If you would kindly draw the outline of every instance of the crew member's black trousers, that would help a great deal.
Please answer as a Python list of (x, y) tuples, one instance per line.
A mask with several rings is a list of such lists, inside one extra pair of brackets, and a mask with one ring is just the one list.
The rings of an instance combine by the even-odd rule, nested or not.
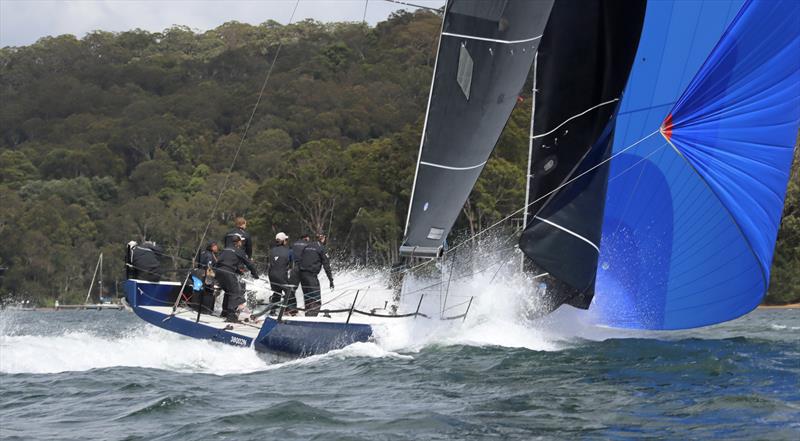
[(288, 279), (284, 278), (284, 279), (270, 277), (270, 283), (273, 293), (268, 301), (271, 303), (276, 303), (280, 302), (282, 293), (285, 298), (287, 310), (290, 311), (296, 310), (297, 304), (294, 292), (295, 290)]
[(316, 316), (320, 310), (321, 304), (321, 290), (317, 274), (301, 270), (299, 273), (299, 277), (303, 292), (305, 307), (305, 316)]
[(219, 269), (216, 273), (217, 280), (222, 288), (225, 292), (225, 296), (223, 300), (223, 316), (230, 312), (235, 312), (238, 306), (246, 302), (237, 277), (235, 274), (225, 270)]

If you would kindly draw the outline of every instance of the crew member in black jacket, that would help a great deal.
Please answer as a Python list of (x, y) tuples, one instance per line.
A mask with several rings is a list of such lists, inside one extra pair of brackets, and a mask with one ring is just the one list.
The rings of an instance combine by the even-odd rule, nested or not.
[(271, 288), (273, 293), (269, 300), (273, 305), (280, 302), (283, 295), (286, 299), (286, 312), (289, 314), (296, 312), (296, 300), (294, 294), (294, 288), (291, 284), (289, 278), (294, 261), (293, 251), (288, 247), (289, 236), (282, 232), (276, 235), (275, 245), (270, 251), (268, 264), (269, 268), (268, 272)]
[(248, 258), (252, 258), (253, 254), (251, 235), (246, 231), (247, 223), (246, 219), (243, 217), (237, 217), (234, 222), (235, 227), (225, 235), (224, 246), (226, 248), (233, 248), (233, 238), (238, 235), (242, 240), (242, 250), (244, 251)]
[(325, 234), (319, 233), (317, 236), (317, 241), (311, 242), (305, 247), (299, 260), (299, 276), (302, 287), (305, 303), (305, 316), (316, 316), (321, 306), (321, 289), (318, 278), (319, 271), (324, 268), (330, 283), (330, 289), (334, 289), (334, 283), (329, 260), (325, 246), (327, 239)]
[(217, 242), (211, 239), (208, 243), (206, 248), (199, 253), (198, 258), (196, 263), (196, 267), (204, 270), (210, 267), (214, 267), (218, 258), (217, 256), (219, 252), (219, 247)]
[(225, 292), (225, 296), (223, 302), (223, 315), (232, 320), (241, 320), (245, 317), (249, 316), (249, 312), (246, 307), (245, 298), (237, 278), (240, 266), (244, 265), (255, 279), (259, 276), (254, 265), (241, 249), (243, 239), (237, 235), (232, 238), (233, 247), (225, 247), (219, 255), (216, 265), (216, 277), (218, 282)]
[(291, 250), (294, 257), (294, 261), (289, 280), (295, 292), (300, 285), (299, 266), (299, 261), (305, 248), (310, 242), (310, 235), (304, 232), (301, 237), (292, 244)]
[(132, 278), (154, 282), (159, 282), (162, 276), (160, 258), (164, 251), (153, 242), (147, 241), (139, 245), (132, 246), (131, 266), (132, 266)]

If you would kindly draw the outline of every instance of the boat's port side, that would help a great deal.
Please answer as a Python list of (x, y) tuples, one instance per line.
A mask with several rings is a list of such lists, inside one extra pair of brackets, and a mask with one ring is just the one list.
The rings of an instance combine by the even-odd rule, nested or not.
[(199, 320), (195, 311), (181, 307), (173, 312), (172, 306), (181, 288), (181, 284), (176, 282), (151, 282), (136, 280), (126, 280), (124, 285), (128, 302), (136, 314), (145, 321), (158, 327), (190, 337), (211, 340), (236, 346), (245, 347), (251, 346), (253, 340), (259, 331), (259, 327), (248, 324), (236, 324), (228, 323), (223, 319), (212, 315), (202, 314)]

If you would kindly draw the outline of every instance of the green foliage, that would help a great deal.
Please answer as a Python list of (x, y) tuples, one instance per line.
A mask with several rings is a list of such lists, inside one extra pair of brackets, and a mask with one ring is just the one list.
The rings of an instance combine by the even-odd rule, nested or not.
[[(221, 238), (236, 216), (245, 215), (255, 240), (256, 258), (262, 260), (274, 235), (282, 230), (294, 237), (306, 231), (327, 231), (337, 258), (382, 266), (396, 261), (416, 164), (420, 136), (442, 18), (427, 12), (401, 13), (371, 29), (360, 23), (320, 23), (309, 20), (286, 26), (271, 21), (255, 26), (231, 21), (201, 34), (178, 25), (157, 33), (139, 30), (117, 33), (96, 31), (80, 39), (67, 35), (43, 38), (30, 46), (0, 49), (0, 234), (9, 239), (0, 250), (0, 266), (8, 267), (0, 287), (0, 296), (25, 296), (41, 303), (82, 300), (100, 251), (107, 262), (104, 284), (113, 293), (115, 281), (123, 278), (121, 259), (126, 241), (152, 239), (165, 247), (169, 269), (186, 269), (208, 225), (208, 238)], [(478, 231), (521, 207), (523, 203), (531, 102), (529, 96), (518, 105), (454, 228), (456, 234)], [(780, 303), (800, 300), (800, 185), (796, 171), (789, 189), (768, 301)], [(266, 73), (281, 41), (282, 50), (243, 143), (242, 136)], [(226, 190), (213, 217), (211, 211), (223, 186)], [(228, 171), (236, 151), (239, 156), (229, 176)]]
[[(792, 176), (788, 185), (782, 221), (778, 235), (778, 241), (773, 262), (769, 291), (765, 300), (768, 304), (783, 304), (800, 302), (800, 148), (796, 146), (794, 154), (794, 163)], [(800, 134), (797, 141), (800, 147)]]

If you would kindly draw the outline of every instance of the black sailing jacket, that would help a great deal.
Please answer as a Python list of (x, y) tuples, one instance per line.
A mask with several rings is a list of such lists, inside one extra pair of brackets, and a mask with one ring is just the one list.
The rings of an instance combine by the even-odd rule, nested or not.
[(269, 265), (268, 274), (270, 281), (284, 284), (288, 282), (289, 272), (294, 261), (293, 252), (287, 246), (275, 246), (270, 250), (268, 266)]
[(245, 266), (250, 270), (252, 277), (258, 277), (257, 271), (253, 263), (245, 254), (245, 252), (238, 248), (233, 248), (225, 247), (220, 253), (216, 264), (216, 268), (234, 274), (238, 274), (238, 269), (241, 264)]
[(307, 243), (309, 244), (305, 247), (299, 260), (299, 265), (300, 271), (309, 272), (315, 274), (319, 274), (320, 270), (324, 267), (328, 279), (332, 281), (333, 279), (326, 247), (317, 241)]
[(244, 239), (242, 246), (242, 249), (248, 258), (252, 257), (252, 240), (250, 234), (246, 230), (236, 227), (227, 233), (224, 239), (224, 248), (234, 248), (233, 237), (236, 235), (242, 236)]

